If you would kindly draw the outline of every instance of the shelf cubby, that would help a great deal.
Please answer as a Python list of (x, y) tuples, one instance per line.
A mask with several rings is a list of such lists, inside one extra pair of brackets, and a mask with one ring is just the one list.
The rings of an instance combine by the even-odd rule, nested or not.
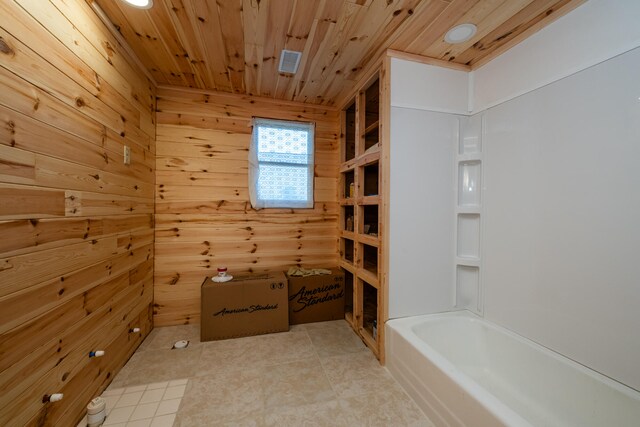
[(361, 280), (359, 282), (362, 294), (362, 320), (361, 328), (374, 342), (377, 341), (377, 333), (374, 334), (374, 320), (377, 324), (378, 316), (378, 289), (365, 281)]
[(355, 216), (355, 209), (353, 205), (345, 205), (341, 207), (341, 230), (350, 232), (354, 232)]
[(349, 322), (349, 323), (353, 324), (354, 297), (354, 275), (348, 270), (343, 268), (342, 270), (345, 276), (345, 317)]
[(464, 161), (459, 163), (458, 192), (458, 206), (480, 206), (480, 189), (481, 167), (480, 161)]
[(457, 246), (456, 244), (457, 257), (464, 258), (478, 259), (480, 251), (480, 214), (458, 214), (457, 223)]
[(365, 118), (364, 129), (367, 130), (379, 121), (379, 114), (380, 94), (379, 79), (377, 79), (372, 83), (370, 84), (364, 92), (365, 104), (364, 102), (365, 110)]
[(361, 258), (359, 264), (363, 269), (371, 273), (376, 276), (378, 275), (378, 248), (373, 246), (368, 245), (363, 243), (360, 243), (359, 253)]
[(342, 162), (344, 162), (356, 158), (356, 103), (354, 102), (344, 111), (344, 136), (343, 134), (344, 142), (342, 152)]
[(377, 160), (376, 162), (366, 165), (362, 167), (362, 182), (363, 194), (360, 195), (366, 197), (369, 196), (379, 196), (379, 163)]
[(371, 129), (367, 129), (364, 135), (364, 145), (365, 151), (377, 145), (379, 141), (379, 131), (378, 122), (376, 121), (373, 125)]
[(456, 306), (460, 308), (465, 308), (475, 311), (479, 310), (478, 297), (479, 299), (479, 267), (474, 266), (456, 265)]
[(342, 193), (341, 194), (341, 198), (346, 199), (353, 199), (355, 196), (355, 170), (349, 170), (341, 173), (341, 179), (342, 183), (341, 188)]
[(478, 114), (465, 119), (469, 121), (463, 127), (463, 132), (459, 140), (459, 146), (458, 153), (460, 156), (473, 155), (479, 156), (482, 152), (482, 139), (481, 135), (482, 121), (482, 114)]
[(360, 222), (360, 229), (357, 231), (361, 234), (378, 237), (379, 219), (379, 205), (362, 205), (358, 207), (359, 211), (359, 215), (362, 220)]
[(355, 264), (355, 248), (354, 241), (348, 238), (341, 237), (341, 243), (340, 248), (341, 258), (348, 263)]

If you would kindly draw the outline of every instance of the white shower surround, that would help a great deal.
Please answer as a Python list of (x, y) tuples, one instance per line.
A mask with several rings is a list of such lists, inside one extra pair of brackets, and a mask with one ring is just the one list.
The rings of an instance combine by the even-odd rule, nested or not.
[[(455, 145), (464, 131), (464, 115), (484, 116), (481, 140), (483, 154), (481, 228), (478, 296), (468, 299), (484, 317), (632, 387), (640, 390), (640, 371), (636, 368), (640, 355), (640, 342), (635, 331), (640, 330), (640, 273), (633, 260), (640, 231), (635, 218), (640, 210), (640, 180), (632, 161), (640, 157), (640, 88), (637, 77), (640, 65), (640, 44), (640, 2), (591, 0), (470, 75), (466, 85), (458, 72), (434, 71), (432, 66), (392, 59), (391, 76), (391, 188), (414, 188), (417, 175), (394, 173), (394, 167), (403, 163), (394, 150), (394, 133), (408, 136), (403, 143), (416, 144), (420, 153), (434, 154), (433, 148), (423, 147), (434, 141), (421, 124), (440, 115), (443, 130), (454, 120), (462, 125), (449, 135), (437, 134), (438, 145), (450, 139)], [(456, 266), (456, 235), (437, 231), (452, 229), (456, 222), (454, 177), (445, 175), (454, 169), (455, 158), (429, 159), (441, 169), (423, 168), (421, 172), (428, 184), (410, 198), (419, 202), (420, 209), (400, 197), (391, 197), (390, 240), (389, 313), (391, 318), (453, 310), (456, 303), (456, 279), (443, 268), (444, 262)], [(404, 115), (424, 117), (414, 133), (412, 129), (394, 130), (395, 123), (407, 124)], [(434, 205), (427, 191), (438, 180), (451, 189), (451, 197), (439, 191)], [(450, 217), (445, 222), (441, 203), (435, 216), (429, 209), (439, 202), (448, 204)], [(583, 183), (576, 193), (566, 194), (569, 182)], [(401, 155), (410, 159), (412, 150), (404, 146)], [(406, 272), (412, 262), (414, 267), (437, 266)], [(455, 152), (440, 145), (440, 153)], [(561, 54), (578, 42), (568, 55)]]

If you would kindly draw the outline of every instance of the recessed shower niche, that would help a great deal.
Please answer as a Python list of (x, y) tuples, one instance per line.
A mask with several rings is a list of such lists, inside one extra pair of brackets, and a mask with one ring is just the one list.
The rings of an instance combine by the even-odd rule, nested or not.
[(479, 267), (458, 265), (456, 268), (456, 306), (459, 308), (465, 308), (477, 312), (479, 311)]
[(478, 259), (480, 251), (480, 214), (459, 214), (457, 221), (457, 257), (464, 258)]
[(481, 136), (482, 122), (482, 114), (477, 114), (467, 118), (462, 123), (461, 136), (459, 140), (459, 155), (467, 156), (468, 155), (479, 155), (482, 151), (482, 140)]
[(480, 161), (464, 161), (459, 163), (458, 194), (458, 202), (459, 206), (479, 206), (481, 201), (480, 194), (481, 165)]

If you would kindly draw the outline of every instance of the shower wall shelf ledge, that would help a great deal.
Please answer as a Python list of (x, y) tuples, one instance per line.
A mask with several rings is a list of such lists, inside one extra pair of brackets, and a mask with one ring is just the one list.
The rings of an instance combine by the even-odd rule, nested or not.
[(459, 163), (472, 162), (480, 162), (481, 160), (481, 153), (477, 152), (476, 153), (466, 154), (462, 154), (458, 155), (458, 161)]
[(473, 267), (480, 267), (480, 259), (478, 258), (470, 258), (456, 257), (456, 265), (468, 266)]

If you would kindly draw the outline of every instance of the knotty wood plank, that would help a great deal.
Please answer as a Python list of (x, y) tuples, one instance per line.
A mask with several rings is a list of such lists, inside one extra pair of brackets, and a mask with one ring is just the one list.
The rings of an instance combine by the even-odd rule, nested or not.
[[(158, 34), (154, 33), (150, 34), (145, 31), (153, 25), (148, 20), (150, 19), (144, 11), (134, 10), (125, 6), (128, 10), (123, 11), (118, 2), (108, 1), (105, 2), (99, 1), (97, 3), (113, 24), (115, 28), (120, 34), (129, 44), (132, 48), (140, 61), (147, 69), (157, 83), (170, 84), (186, 83), (180, 80), (170, 80), (170, 71), (163, 66), (166, 53), (164, 45), (158, 38)], [(175, 63), (176, 70), (180, 68)]]
[(219, 242), (258, 242), (274, 240), (279, 240), (283, 241), (294, 240), (306, 241), (318, 238), (334, 238), (329, 236), (334, 236), (333, 223), (324, 224), (302, 225), (295, 227), (287, 225), (258, 225), (253, 227), (249, 226), (244, 227), (236, 225), (209, 227), (192, 223), (187, 223), (174, 227), (163, 224), (156, 227), (156, 238), (162, 238), (163, 243), (172, 242), (190, 243)]
[(61, 188), (75, 190), (102, 192), (119, 195), (145, 197), (153, 197), (153, 188), (151, 184), (135, 181), (129, 177), (102, 171), (53, 158), (6, 146), (0, 144), (0, 157), (7, 160), (0, 162), (0, 181), (19, 184), (27, 184), (44, 188)]
[(49, 37), (49, 33), (40, 25), (23, 9), (13, 2), (3, 2), (0, 6), (0, 13), (8, 18), (1, 25), (8, 32), (14, 35), (18, 35), (21, 41), (44, 59), (95, 96), (99, 98), (124, 116), (129, 120), (147, 122), (151, 120), (141, 118), (141, 114), (145, 117), (151, 117), (153, 110), (150, 106), (151, 102), (144, 106), (140, 103), (140, 109), (136, 109), (131, 103), (132, 99), (127, 99), (99, 75), (82, 61), (78, 61), (77, 57), (63, 45), (56, 43), (41, 43)]
[(269, 0), (262, 0), (258, 2), (254, 0), (243, 0), (242, 12), (244, 36), (245, 72), (244, 80), (246, 93), (250, 95), (259, 95), (261, 92), (264, 49), (267, 24), (269, 4)]
[[(81, 111), (89, 117), (119, 133), (124, 132), (124, 117), (113, 109), (105, 104), (91, 93), (75, 82), (8, 33), (0, 28), (0, 42), (8, 46), (8, 51), (2, 49), (3, 67), (26, 80), (66, 104)], [(37, 71), (30, 73), (31, 69)]]
[[(299, 68), (306, 65), (302, 62), (307, 60), (313, 41), (313, 34), (317, 25), (317, 17), (321, 12), (326, 2), (323, 1), (310, 3), (303, 0), (296, 0), (294, 4), (286, 33), (283, 49), (294, 51), (303, 52)], [(281, 99), (286, 98), (290, 87), (295, 87), (299, 80), (295, 80), (298, 73), (294, 75), (279, 73), (276, 81), (275, 92), (275, 97)]]
[(225, 42), (226, 59), (227, 69), (233, 92), (236, 93), (245, 93), (244, 78), (244, 46), (243, 39), (242, 0), (228, 0), (223, 2), (217, 2), (218, 7), (219, 23), (223, 38)]
[[(65, 274), (65, 272), (72, 271), (87, 267), (111, 256), (126, 252), (132, 248), (125, 242), (119, 245), (117, 237), (112, 236), (93, 240), (21, 255), (0, 258), (0, 297), (4, 296)], [(135, 231), (134, 235), (142, 234), (144, 239), (142, 243), (152, 241), (151, 230)]]
[[(44, 25), (52, 34), (70, 34), (69, 27), (77, 31), (73, 46), (66, 46), (72, 49), (85, 40), (90, 44), (86, 49), (92, 56), (78, 56), (95, 70), (99, 70), (98, 64), (104, 66), (104, 72), (99, 74), (102, 80), (106, 81), (116, 91), (141, 113), (140, 117), (141, 121), (136, 122), (136, 126), (143, 128), (152, 121), (153, 115), (154, 88), (143, 73), (139, 70), (137, 62), (130, 58), (128, 51), (121, 46), (119, 41), (114, 37), (91, 8), (87, 2), (72, 1), (50, 0), (56, 10), (49, 10), (47, 5), (42, 5), (34, 0), (15, 0), (31, 7), (39, 5), (38, 13), (34, 13), (32, 8), (28, 12), (37, 19), (46, 8), (50, 17), (60, 23), (62, 31), (58, 33), (52, 27), (52, 21)], [(101, 54), (102, 58), (94, 56), (94, 52)], [(66, 17), (66, 21), (62, 21), (62, 17)]]
[(301, 250), (310, 252), (322, 252), (335, 250), (337, 243), (337, 239), (331, 233), (327, 233), (327, 237), (301, 239), (254, 240), (246, 241), (238, 240), (220, 241), (215, 239), (198, 242), (188, 242), (172, 241), (157, 243), (155, 247), (155, 256), (169, 258), (186, 253), (191, 253), (198, 254), (197, 257), (202, 257), (215, 258), (217, 254), (234, 255), (247, 254), (254, 254), (257, 256), (277, 252), (288, 252)]
[(68, 301), (73, 298), (107, 282), (111, 277), (115, 277), (129, 270), (133, 266), (149, 260), (153, 250), (150, 244), (113, 257), (85, 268), (66, 274), (61, 275), (37, 285), (0, 298), (0, 333), (4, 333), (23, 324), (28, 321)]
[[(0, 183), (0, 219), (4, 218), (43, 217), (65, 216), (65, 192), (58, 190), (50, 190), (38, 189), (25, 186)], [(0, 269), (4, 268), (0, 264)]]
[[(286, 29), (290, 20), (295, 0), (279, 0), (270, 2), (267, 12), (267, 21), (265, 34), (263, 42), (262, 67), (260, 86), (260, 91), (258, 95), (270, 97), (275, 96), (275, 91), (278, 74), (279, 59), (285, 42)], [(253, 30), (250, 28), (245, 31)]]
[[(152, 169), (155, 162), (151, 160), (151, 154), (136, 144), (130, 144), (132, 156), (130, 165), (123, 165), (123, 144), (119, 137), (110, 132), (93, 141), (89, 141), (29, 117), (19, 112), (0, 105), (0, 136), (0, 143), (5, 145), (72, 162), (85, 166), (130, 177), (130, 178), (147, 182), (153, 181)], [(52, 140), (56, 140), (56, 144), (51, 144)]]
[(117, 215), (146, 214), (154, 212), (153, 200), (146, 198), (132, 197), (109, 194), (103, 194), (91, 192), (66, 190), (65, 193), (65, 215), (79, 217), (84, 216)]
[(237, 96), (215, 92), (191, 91), (176, 89), (160, 88), (158, 94), (158, 112), (175, 112), (185, 114), (193, 113), (211, 117), (227, 119), (231, 117), (246, 119), (262, 112), (267, 113), (265, 117), (280, 118), (286, 120), (296, 120), (323, 121), (328, 119), (333, 115), (338, 116), (337, 110), (316, 107), (294, 102), (275, 100), (263, 97), (247, 96)]
[[(214, 84), (204, 87), (227, 92), (232, 92), (231, 83), (226, 68), (226, 59), (223, 36), (219, 22), (219, 18), (217, 2), (210, 0), (197, 2), (190, 2), (191, 12), (189, 7), (185, 7), (189, 16), (190, 21), (193, 28), (197, 29), (194, 36), (197, 40), (199, 52), (202, 58), (201, 67), (205, 68), (207, 73), (211, 74)], [(243, 6), (243, 18), (248, 12)]]
[[(125, 98), (132, 99), (132, 103), (141, 100), (140, 111), (150, 111), (148, 102), (152, 96), (145, 78), (129, 63), (125, 53), (119, 49), (117, 40), (115, 40), (85, 2), (64, 2), (55, 0), (55, 5), (49, 1), (27, 0), (14, 0), (59, 41), (107, 81)], [(74, 24), (68, 21), (66, 14), (74, 19)]]

